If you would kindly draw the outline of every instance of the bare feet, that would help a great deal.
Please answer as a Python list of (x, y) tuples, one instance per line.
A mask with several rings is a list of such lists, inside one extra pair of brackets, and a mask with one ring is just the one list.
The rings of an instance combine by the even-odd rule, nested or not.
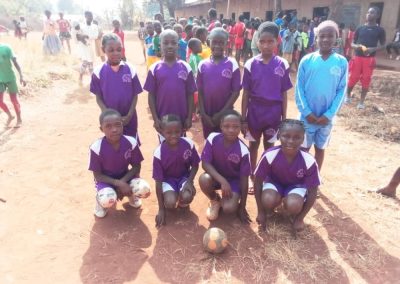
[(10, 114), (6, 122), (5, 127), (9, 127), (10, 125), (10, 124), (15, 117), (11, 115)]
[(388, 185), (389, 186), (386, 186), (382, 188), (377, 190), (376, 192), (383, 195), (393, 198), (397, 197), (396, 196), (396, 188), (394, 188)]
[(21, 119), (17, 119), (17, 122), (15, 126), (13, 127), (16, 128), (20, 128), (22, 124), (22, 120)]
[(296, 232), (304, 230), (305, 226), (304, 221), (299, 219), (295, 218), (293, 222), (293, 228)]

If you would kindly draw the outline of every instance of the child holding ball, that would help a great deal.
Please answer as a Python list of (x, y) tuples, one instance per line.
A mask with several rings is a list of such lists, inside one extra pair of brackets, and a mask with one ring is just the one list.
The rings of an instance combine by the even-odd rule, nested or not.
[(165, 139), (157, 148), (154, 153), (153, 162), (153, 178), (156, 182), (156, 190), (159, 207), (159, 211), (156, 217), (156, 226), (159, 227), (166, 224), (166, 209), (173, 209), (177, 207), (187, 207), (192, 201), (196, 192), (194, 186), (193, 181), (197, 172), (200, 159), (197, 152), (193, 141), (188, 138), (182, 137), (183, 126), (179, 117), (171, 114), (163, 116), (161, 120), (161, 133)]
[[(93, 172), (97, 192), (96, 199), (95, 216), (102, 218), (107, 214), (107, 209), (113, 206), (116, 202), (116, 198), (121, 199), (125, 196), (129, 196), (129, 204), (133, 207), (138, 209), (141, 205), (141, 199), (137, 196), (133, 196), (131, 187), (129, 183), (132, 179), (139, 176), (143, 158), (136, 139), (132, 137), (123, 135), (123, 120), (121, 115), (118, 111), (111, 109), (105, 109), (100, 116), (100, 129), (105, 136), (95, 141), (90, 147), (90, 155), (89, 170)], [(109, 196), (109, 200), (102, 205), (99, 200), (105, 193)]]
[(135, 69), (131, 64), (122, 61), (122, 46), (120, 38), (115, 34), (108, 34), (102, 37), (102, 49), (105, 53), (107, 57), (107, 61), (100, 66), (96, 67), (92, 75), (90, 86), (90, 91), (96, 95), (96, 101), (102, 112), (107, 108), (111, 108), (116, 110), (122, 115), (123, 127), (123, 134), (132, 136), (139, 140), (137, 131), (138, 121), (136, 110), (138, 95), (143, 91)]
[(318, 166), (314, 158), (308, 153), (300, 149), (304, 139), (305, 130), (302, 122), (298, 120), (286, 119), (281, 123), (278, 136), (281, 142), (281, 146), (274, 147), (267, 150), (262, 156), (255, 170), (255, 194), (258, 212), (257, 221), (263, 230), (266, 230), (267, 222), (266, 213), (272, 211), (283, 203), (284, 209), (293, 219), (293, 228), (301, 231), (304, 227), (304, 218), (312, 207), (317, 197), (317, 191), (320, 181), (318, 170)]
[(241, 87), (239, 66), (235, 60), (224, 55), (225, 49), (229, 35), (223, 28), (214, 28), (211, 32), (209, 37), (211, 45), (212, 56), (200, 62), (198, 69), (197, 81), (199, 96), (199, 106), (203, 128), (203, 133), (205, 140), (211, 132), (221, 132), (220, 125), (221, 114), (228, 109), (233, 109), (233, 105), (238, 98)]
[[(208, 137), (202, 155), (202, 166), (205, 172), (199, 178), (199, 184), (202, 191), (210, 201), (206, 214), (208, 220), (212, 221), (218, 218), (220, 207), (226, 213), (237, 213), (242, 222), (247, 223), (251, 221), (246, 210), (246, 206), (248, 190), (248, 178), (251, 172), (249, 152), (248, 148), (238, 137), (240, 133), (241, 122), (241, 118), (240, 114), (233, 110), (227, 110), (221, 117), (221, 122), (220, 127), (223, 133), (211, 133)], [(222, 197), (214, 191), (221, 188), (222, 193)]]

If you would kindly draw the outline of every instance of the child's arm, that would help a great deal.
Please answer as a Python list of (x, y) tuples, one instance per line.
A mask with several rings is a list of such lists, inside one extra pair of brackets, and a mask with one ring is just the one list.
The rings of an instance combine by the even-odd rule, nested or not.
[(248, 192), (248, 176), (241, 176), (240, 179), (240, 184), (241, 196), (240, 201), (238, 214), (240, 219), (242, 223), (246, 223), (247, 224), (251, 222), (251, 220), (248, 213), (246, 209), (246, 205)]
[(133, 115), (135, 111), (138, 99), (138, 97), (136, 94), (133, 98), (130, 108), (126, 116), (123, 116), (122, 119), (124, 126), (129, 124)]
[(163, 194), (162, 189), (162, 182), (160, 181), (156, 181), (156, 192), (159, 209), (159, 210), (155, 218), (156, 226), (158, 228), (166, 224), (165, 215), (165, 210)]
[(318, 186), (314, 188), (311, 188), (307, 190), (307, 197), (302, 210), (295, 218), (294, 222), (293, 223), (293, 227), (296, 231), (299, 229), (303, 228), (303, 222), (305, 217), (308, 213), (314, 204), (317, 197)]
[(333, 121), (332, 120), (339, 110), (341, 106), (346, 95), (347, 88), (348, 74), (348, 68), (347, 59), (343, 64), (341, 77), (338, 85), (336, 91), (336, 95), (330, 106), (326, 112), (320, 117), (318, 119), (318, 124), (325, 125), (331, 121)]
[(245, 136), (248, 130), (248, 124), (246, 118), (246, 117), (248, 106), (249, 93), (250, 91), (246, 89), (243, 90), (241, 109), (242, 117), (242, 132)]
[(282, 92), (282, 120), (285, 120), (287, 116), (287, 92), (285, 91), (286, 92)]
[(103, 174), (100, 172), (95, 172), (94, 170), (93, 174), (94, 174), (95, 181), (109, 184), (115, 187), (117, 191), (118, 192), (124, 196), (129, 196), (132, 194), (132, 190), (128, 183), (125, 181), (121, 179), (115, 179)]
[(15, 67), (19, 74), (20, 78), (20, 82), (24, 87), (26, 84), (26, 83), (23, 78), (22, 71), (19, 64), (18, 63), (16, 57), (12, 57), (12, 61)]
[(229, 183), (228, 182), (223, 176), (218, 173), (218, 172), (211, 163), (210, 163), (203, 161), (202, 164), (202, 166), (205, 172), (206, 172), (215, 180), (219, 183), (220, 183), (223, 197), (225, 197), (230, 198), (232, 195), (232, 190)]
[(102, 112), (107, 108), (104, 103), (104, 102), (100, 96), (98, 95), (96, 95), (96, 102), (100, 108), (101, 109), (101, 113)]
[(199, 88), (198, 93), (198, 103), (200, 114), (202, 119), (209, 127), (213, 127), (215, 126), (211, 117), (206, 114), (204, 107), (204, 97), (202, 89)]
[(264, 232), (266, 229), (266, 216), (265, 211), (262, 205), (261, 201), (262, 191), (263, 179), (257, 176), (255, 176), (254, 185), (255, 196), (257, 207), (257, 212), (258, 212), (256, 220), (259, 225)]
[(300, 113), (302, 114), (302, 116), (306, 118), (308, 122), (314, 124), (317, 122), (317, 118), (312, 112), (305, 96), (305, 90), (304, 90), (306, 78), (305, 77), (305, 72), (304, 68), (305, 68), (304, 64), (308, 64), (306, 60), (302, 60), (300, 63), (297, 76), (297, 82), (295, 92), (295, 98), (296, 104)]
[(139, 175), (141, 168), (141, 163), (132, 165), (132, 167), (120, 180), (127, 183), (132, 179), (137, 176)]
[(157, 132), (161, 133), (161, 125), (160, 127), (161, 122), (156, 111), (156, 101), (155, 94), (151, 92), (149, 92), (148, 95), (148, 102), (151, 113), (154, 123), (153, 125)]
[(187, 103), (188, 115), (185, 121), (184, 126), (184, 130), (186, 131), (190, 129), (192, 125), (192, 119), (194, 104), (194, 92), (189, 91), (187, 94), (188, 100), (187, 98)]

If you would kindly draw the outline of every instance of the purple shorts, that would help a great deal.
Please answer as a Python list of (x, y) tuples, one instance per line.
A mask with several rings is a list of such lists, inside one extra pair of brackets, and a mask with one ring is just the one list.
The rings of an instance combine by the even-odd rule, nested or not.
[[(231, 187), (232, 191), (233, 192), (237, 193), (240, 197), (241, 194), (240, 185), (240, 180), (235, 179), (231, 180), (227, 179), (227, 180)], [(221, 184), (215, 181), (214, 184), (214, 190), (222, 189), (221, 188)]]
[(162, 182), (162, 186), (163, 192), (164, 193), (168, 191), (172, 191), (172, 190), (178, 193), (181, 191), (183, 186), (187, 180), (187, 177), (184, 177), (180, 178), (168, 178)]
[(290, 194), (297, 194), (305, 198), (307, 193), (307, 190), (305, 186), (300, 184), (296, 185), (292, 185), (285, 187), (277, 183), (273, 182), (264, 182), (263, 185), (263, 190), (273, 190), (277, 191), (280, 195), (281, 197), (285, 197), (289, 195)]
[[(104, 188), (109, 187), (113, 188), (115, 191), (115, 186), (105, 183), (101, 182), (97, 182), (95, 179), (95, 187), (96, 191), (98, 191)], [(140, 176), (136, 176), (131, 179), (131, 180), (135, 178), (137, 178)], [(129, 180), (128, 184), (130, 182)]]
[(281, 122), (282, 116), (282, 102), (273, 102), (266, 104), (264, 103), (260, 105), (259, 103), (250, 101), (249, 102), (247, 114), (247, 120), (250, 133), (253, 138), (259, 141), (263, 134), (265, 140), (271, 143), (275, 142), (278, 129)]

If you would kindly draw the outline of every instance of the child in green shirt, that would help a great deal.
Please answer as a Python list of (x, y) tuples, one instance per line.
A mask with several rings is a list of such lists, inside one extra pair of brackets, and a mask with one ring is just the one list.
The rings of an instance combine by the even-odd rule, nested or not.
[[(194, 78), (197, 79), (198, 67), (199, 64), (202, 59), (203, 58), (199, 55), (202, 51), (202, 43), (199, 39), (195, 38), (191, 38), (188, 42), (188, 47), (191, 51), (191, 53), (189, 59), (189, 64), (191, 67)], [(198, 92), (194, 92), (194, 99), (195, 109), (193, 113), (192, 120), (193, 121), (197, 121), (198, 119)]]

